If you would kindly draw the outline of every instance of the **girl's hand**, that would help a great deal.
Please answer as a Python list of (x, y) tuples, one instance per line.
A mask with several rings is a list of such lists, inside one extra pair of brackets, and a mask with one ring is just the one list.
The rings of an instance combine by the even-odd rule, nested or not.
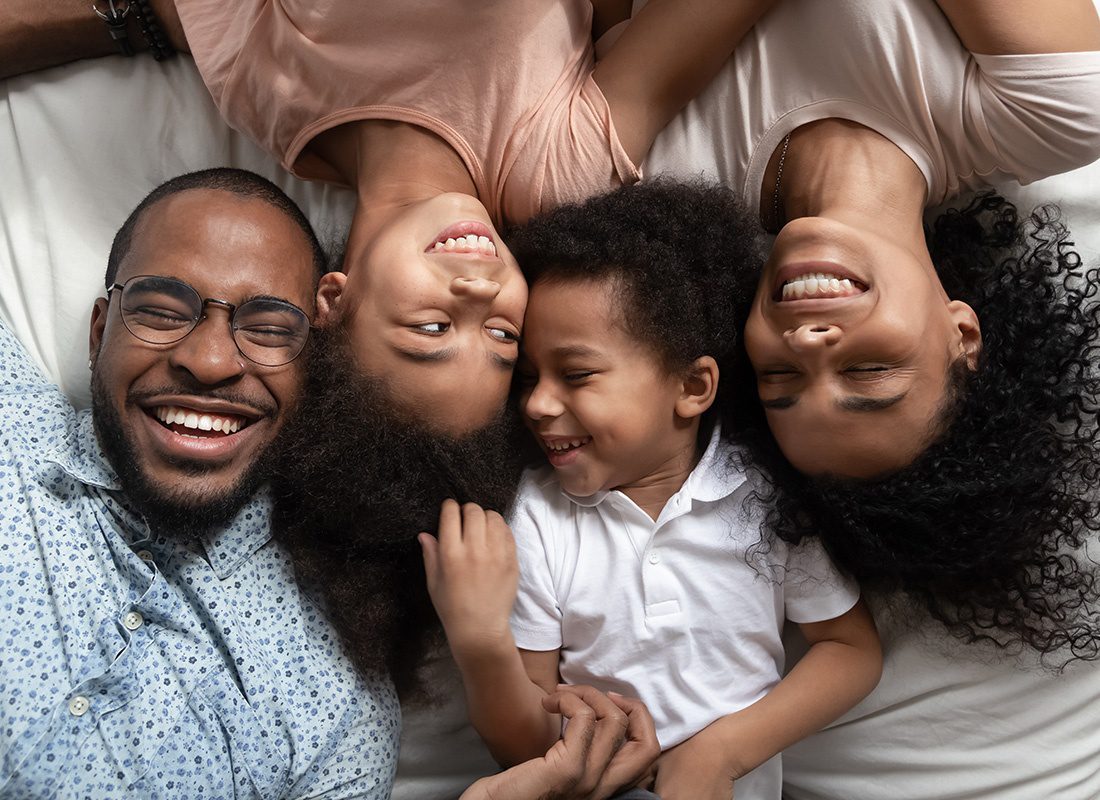
[(450, 498), (442, 504), (437, 538), (422, 532), (418, 538), (422, 548), (429, 592), (457, 661), (467, 654), (476, 654), (505, 647), (514, 649), (509, 628), (509, 616), (517, 592), (518, 568), (512, 534), (500, 514), (471, 503), (461, 506)]
[(730, 765), (730, 754), (724, 741), (705, 728), (694, 736), (662, 754), (657, 763), (657, 773), (654, 791), (663, 800), (731, 800), (734, 796), (734, 772)]

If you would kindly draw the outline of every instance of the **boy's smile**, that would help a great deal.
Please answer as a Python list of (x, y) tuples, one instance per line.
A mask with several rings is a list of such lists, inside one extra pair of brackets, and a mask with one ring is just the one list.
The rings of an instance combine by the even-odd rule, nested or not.
[(666, 373), (657, 354), (628, 335), (610, 283), (603, 281), (537, 283), (531, 290), (525, 325), (524, 351), (520, 369), (521, 406), (527, 426), (532, 430), (566, 492), (581, 497), (617, 488), (643, 506), (637, 495), (648, 497), (655, 488), (667, 499), (685, 480), (695, 461), (695, 421), (679, 417), (676, 408), (683, 391), (683, 378)]

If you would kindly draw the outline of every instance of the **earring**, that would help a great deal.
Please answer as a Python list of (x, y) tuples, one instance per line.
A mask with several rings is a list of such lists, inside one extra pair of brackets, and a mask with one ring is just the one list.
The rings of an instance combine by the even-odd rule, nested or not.
[(93, 362), (91, 358), (89, 358), (88, 361), (88, 369), (91, 370), (93, 369)]

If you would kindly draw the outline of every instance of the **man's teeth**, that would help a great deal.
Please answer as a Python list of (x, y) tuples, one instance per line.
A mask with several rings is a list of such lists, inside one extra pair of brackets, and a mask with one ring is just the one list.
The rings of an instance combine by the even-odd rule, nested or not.
[(156, 407), (156, 417), (166, 425), (178, 424), (186, 428), (205, 431), (216, 431), (228, 434), (236, 433), (248, 423), (243, 418), (222, 416), (210, 414), (203, 414), (184, 408), (168, 406)]
[(497, 256), (497, 250), (494, 242), (486, 236), (479, 236), (475, 234), (469, 234), (463, 237), (451, 238), (435, 242), (432, 249), (433, 252), (444, 252), (467, 253), (477, 252), (492, 257)]
[(546, 442), (547, 448), (553, 451), (560, 452), (567, 451), (588, 443), (592, 437), (583, 437), (575, 439), (564, 439)]
[(827, 273), (809, 273), (790, 280), (784, 283), (781, 296), (783, 300), (802, 299), (807, 297), (828, 298), (842, 297), (859, 294), (863, 291), (860, 287), (853, 284), (851, 280)]

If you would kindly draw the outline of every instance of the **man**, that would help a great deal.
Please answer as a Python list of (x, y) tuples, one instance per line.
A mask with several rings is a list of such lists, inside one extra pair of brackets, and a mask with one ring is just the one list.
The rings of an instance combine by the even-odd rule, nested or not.
[[(107, 297), (96, 300), (90, 325), (93, 411), (79, 414), (39, 372), (8, 330), (0, 325), (0, 465), (5, 502), (0, 505), (0, 628), (4, 644), (0, 657), (0, 797), (388, 797), (395, 764), (399, 716), (393, 685), (380, 671), (358, 673), (325, 615), (297, 583), (288, 555), (270, 534), (271, 497), (265, 484), (276, 439), (300, 403), (315, 287), (326, 259), (306, 219), (282, 192), (262, 178), (239, 170), (217, 169), (186, 175), (163, 184), (138, 206), (114, 240), (106, 278)], [(607, 765), (655, 746), (643, 712), (590, 693), (574, 692), (553, 701), (580, 723), (571, 742), (521, 770), (478, 784), (471, 799), (506, 789), (512, 797), (536, 796), (553, 787), (592, 789)]]

